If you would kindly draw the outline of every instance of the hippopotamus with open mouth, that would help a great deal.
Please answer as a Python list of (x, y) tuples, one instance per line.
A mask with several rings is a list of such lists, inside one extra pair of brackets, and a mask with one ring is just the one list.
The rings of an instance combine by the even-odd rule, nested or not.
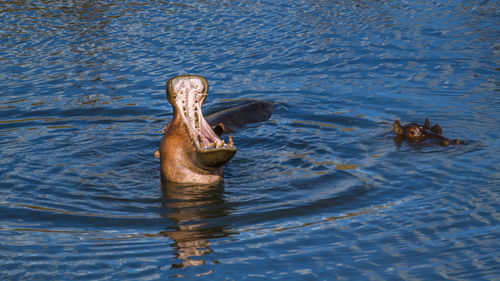
[(463, 142), (456, 139), (450, 140), (443, 136), (442, 135), (442, 128), (437, 124), (431, 127), (428, 119), (426, 117), (424, 125), (421, 125), (413, 123), (402, 126), (399, 120), (396, 120), (393, 125), (393, 129), (396, 134), (396, 138), (395, 139), (397, 143), (401, 143), (405, 139), (411, 142), (421, 142), (425, 140), (431, 140), (438, 141), (440, 145), (445, 146), (452, 144), (463, 144)]
[(222, 166), (234, 156), (237, 150), (230, 134), (227, 142), (220, 138), (222, 133), (238, 129), (249, 123), (254, 123), (266, 120), (270, 117), (273, 106), (272, 102), (255, 102), (227, 109), (206, 118), (203, 115), (201, 107), (207, 97), (208, 89), (208, 83), (205, 78), (195, 75), (184, 75), (172, 78), (167, 82), (166, 89), (167, 100), (173, 106), (173, 118), (165, 129), (159, 150), (154, 155), (160, 158), (161, 170), (163, 178), (171, 182), (197, 184), (211, 184), (220, 181), (223, 175)]

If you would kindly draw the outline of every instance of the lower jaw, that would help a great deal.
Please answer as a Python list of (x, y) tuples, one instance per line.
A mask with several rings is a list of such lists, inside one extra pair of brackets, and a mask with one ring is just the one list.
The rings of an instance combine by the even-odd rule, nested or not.
[[(222, 181), (223, 176), (223, 172), (222, 167), (220, 167), (215, 169), (209, 172), (208, 171), (204, 171), (208, 173), (197, 173), (193, 171), (189, 170), (190, 171), (184, 171), (180, 178), (174, 177), (164, 177), (168, 180), (180, 184), (191, 185), (196, 184), (201, 185), (214, 184)], [(179, 176), (179, 174), (176, 175)]]

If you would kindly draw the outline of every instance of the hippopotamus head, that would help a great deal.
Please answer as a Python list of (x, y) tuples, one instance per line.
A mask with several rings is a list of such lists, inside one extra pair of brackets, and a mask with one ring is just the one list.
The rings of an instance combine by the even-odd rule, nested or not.
[(393, 125), (393, 129), (396, 134), (396, 141), (399, 143), (405, 139), (411, 142), (419, 142), (430, 139), (439, 141), (440, 145), (446, 146), (450, 144), (461, 144), (462, 142), (455, 139), (450, 141), (446, 137), (442, 136), (442, 128), (437, 124), (431, 127), (428, 119), (426, 117), (424, 125), (421, 125), (413, 123), (402, 126), (399, 120), (396, 120)]
[(229, 161), (236, 153), (236, 149), (231, 136), (227, 143), (218, 136), (204, 118), (201, 107), (207, 97), (208, 89), (208, 83), (203, 77), (195, 75), (176, 76), (166, 83), (166, 98), (173, 108), (173, 118), (168, 126), (161, 142), (159, 151), (162, 174), (167, 180), (180, 183), (188, 183), (209, 184), (219, 181), (222, 176), (222, 165)]

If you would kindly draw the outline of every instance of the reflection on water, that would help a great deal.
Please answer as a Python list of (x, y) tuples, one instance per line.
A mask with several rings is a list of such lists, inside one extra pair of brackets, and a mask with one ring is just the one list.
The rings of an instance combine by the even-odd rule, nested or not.
[(169, 226), (167, 230), (160, 233), (173, 240), (177, 259), (182, 263), (172, 265), (173, 268), (184, 268), (190, 266), (198, 266), (206, 264), (206, 256), (212, 252), (209, 241), (211, 239), (225, 237), (234, 234), (228, 226), (220, 225), (214, 225), (213, 221), (218, 218), (230, 215), (230, 210), (224, 200), (222, 183), (216, 185), (194, 186), (181, 185), (162, 180), (162, 190), (164, 198), (162, 204), (166, 211), (161, 216), (172, 219), (175, 224), (174, 226)]

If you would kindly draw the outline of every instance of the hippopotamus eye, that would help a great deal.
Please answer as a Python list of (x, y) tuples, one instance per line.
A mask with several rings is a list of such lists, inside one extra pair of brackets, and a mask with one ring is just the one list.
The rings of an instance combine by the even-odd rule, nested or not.
[(420, 135), (420, 131), (418, 127), (414, 128), (413, 128), (409, 130), (409, 136), (411, 137), (415, 137)]

